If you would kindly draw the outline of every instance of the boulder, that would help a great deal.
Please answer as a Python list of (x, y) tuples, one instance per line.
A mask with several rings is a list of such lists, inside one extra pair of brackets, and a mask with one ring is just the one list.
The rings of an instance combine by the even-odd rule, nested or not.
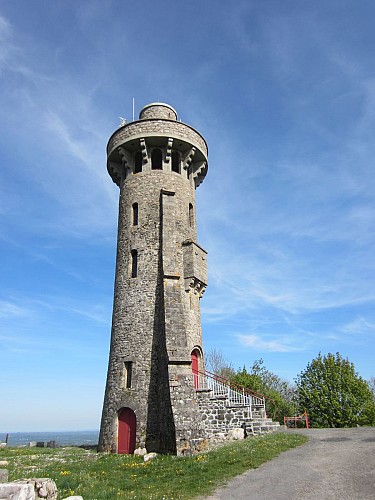
[(147, 452), (146, 448), (137, 448), (136, 450), (135, 448), (134, 455), (143, 456), (147, 454)]
[(157, 453), (156, 452), (152, 452), (150, 453), (146, 453), (148, 454), (144, 455), (144, 462), (147, 462), (153, 459), (157, 456)]
[(3, 460), (1, 461), (0, 462), (0, 467), (7, 467), (9, 463), (7, 462), (9, 461)]
[(83, 500), (83, 497), (81, 496), (70, 496), (63, 499), (64, 500)]

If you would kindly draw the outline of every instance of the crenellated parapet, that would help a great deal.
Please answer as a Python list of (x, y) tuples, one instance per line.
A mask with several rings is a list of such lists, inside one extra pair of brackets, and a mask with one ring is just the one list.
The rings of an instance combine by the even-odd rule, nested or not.
[[(191, 180), (195, 188), (199, 186), (207, 172), (207, 156), (208, 152), (207, 145), (203, 137), (193, 128), (177, 120), (177, 114), (173, 108), (161, 103), (154, 103), (147, 106), (141, 111), (139, 120), (122, 125), (111, 137), (108, 143), (107, 150), (108, 160), (107, 165), (108, 171), (115, 183), (120, 186), (122, 181), (133, 174), (143, 173), (154, 169), (152, 162), (152, 152), (156, 149), (161, 149), (162, 162), (160, 170), (173, 171)], [(139, 154), (143, 155), (141, 165), (139, 158)]]

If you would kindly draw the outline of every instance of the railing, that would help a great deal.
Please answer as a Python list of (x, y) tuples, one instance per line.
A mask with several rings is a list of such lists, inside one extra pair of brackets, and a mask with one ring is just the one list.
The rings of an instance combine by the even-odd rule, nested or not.
[(299, 422), (303, 423), (306, 427), (306, 429), (309, 429), (309, 421), (307, 412), (306, 411), (301, 415), (289, 417), (284, 416), (284, 424), (288, 427), (292, 427), (296, 428), (297, 427), (297, 423)]
[(265, 400), (264, 396), (239, 385), (231, 382), (218, 375), (208, 372), (198, 372), (193, 373), (194, 386), (196, 390), (208, 390), (212, 391), (212, 396), (216, 398), (225, 398), (227, 406), (244, 406), (249, 408), (249, 417), (252, 418), (252, 412), (255, 410), (260, 412), (262, 416), (266, 417), (265, 408)]

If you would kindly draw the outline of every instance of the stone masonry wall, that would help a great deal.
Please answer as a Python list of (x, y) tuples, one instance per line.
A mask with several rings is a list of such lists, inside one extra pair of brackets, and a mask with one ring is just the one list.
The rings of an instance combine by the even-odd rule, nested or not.
[[(101, 441), (107, 450), (116, 451), (117, 441), (117, 411), (123, 407), (130, 407), (135, 411), (137, 418), (137, 445), (144, 446), (149, 436), (149, 445), (160, 451), (160, 439), (156, 435), (160, 430), (160, 422), (173, 424), (171, 414), (174, 410), (181, 415), (183, 406), (178, 401), (190, 401), (186, 407), (192, 412), (192, 402), (195, 398), (191, 377), (190, 354), (195, 345), (202, 346), (199, 296), (185, 291), (182, 242), (195, 237), (195, 227), (190, 227), (188, 217), (189, 203), (195, 204), (195, 193), (189, 181), (178, 174), (159, 171), (150, 171), (131, 176), (126, 179), (121, 190), (115, 289), (111, 349), (104, 409)], [(164, 190), (174, 193), (165, 223), (168, 227), (163, 239), (160, 217), (160, 193)], [(125, 388), (123, 380), (124, 362), (132, 362), (132, 388)], [(192, 420), (185, 410), (186, 416), (176, 420), (181, 435), (189, 435), (188, 428)], [(130, 278), (132, 250), (137, 250), (138, 260), (138, 278)], [(132, 226), (132, 203), (138, 203), (139, 225)], [(172, 391), (177, 397), (169, 395), (169, 371), (174, 383)], [(185, 385), (185, 396), (181, 394)]]
[[(192, 255), (191, 273), (199, 274), (197, 281), (206, 275), (205, 253), (196, 243), (196, 222), (191, 216), (191, 207), (195, 210), (195, 185), (193, 175), (204, 177), (206, 170), (191, 170), (181, 169), (181, 173), (171, 171), (170, 154), (174, 146), (181, 154), (182, 163), (189, 161), (182, 151), (189, 150), (196, 161), (205, 162), (207, 149), (204, 139), (194, 129), (177, 121), (161, 119), (169, 106), (153, 105), (144, 109), (143, 119), (118, 129), (110, 139), (107, 150), (111, 176), (120, 188), (117, 254), (110, 354), (99, 444), (99, 448), (104, 451), (117, 452), (118, 416), (121, 409), (127, 407), (135, 412), (137, 424), (136, 447), (147, 447), (148, 451), (175, 453), (188, 448), (202, 436), (203, 426), (196, 416), (199, 412), (197, 395), (194, 387), (191, 366), (191, 351), (197, 347), (202, 350), (199, 300), (203, 291), (201, 286), (186, 287), (186, 270), (184, 265), (183, 242), (191, 241), (194, 248), (200, 250)], [(139, 147), (138, 134), (147, 137), (146, 145), (142, 150), (145, 156), (142, 172), (134, 174), (132, 168), (133, 154)], [(163, 150), (163, 170), (151, 170), (150, 153), (152, 146)], [(138, 224), (133, 223), (133, 204), (138, 205)], [(132, 277), (135, 255), (137, 259), (137, 274)], [(132, 374), (131, 385), (127, 379), (130, 365)]]
[(207, 439), (209, 439), (220, 433), (226, 433), (231, 429), (237, 428), (241, 427), (244, 422), (248, 422), (249, 418), (248, 408), (244, 407), (228, 407), (225, 403), (225, 399), (214, 398), (210, 398), (210, 391), (197, 391), (200, 420), (202, 420), (204, 428), (204, 434)]
[(183, 123), (169, 120), (152, 119), (154, 120), (141, 120), (130, 123), (119, 129), (113, 134), (108, 143), (107, 150), (108, 156), (120, 145), (127, 142), (130, 139), (134, 140), (138, 138), (152, 136), (161, 136), (179, 138), (184, 141), (186, 141), (200, 149), (206, 158), (207, 156), (207, 144), (201, 135), (193, 128)]
[(139, 118), (142, 119), (148, 119), (161, 118), (175, 120), (177, 119), (177, 112), (170, 106), (163, 103), (153, 103), (146, 106), (141, 110)]

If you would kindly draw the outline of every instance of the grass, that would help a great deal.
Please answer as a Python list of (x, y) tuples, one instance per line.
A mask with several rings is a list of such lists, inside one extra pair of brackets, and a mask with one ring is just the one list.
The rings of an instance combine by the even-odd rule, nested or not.
[(198, 496), (207, 495), (226, 481), (249, 469), (258, 467), (263, 463), (270, 460), (286, 450), (300, 445), (308, 441), (305, 436), (290, 433), (277, 433), (234, 442), (209, 452), (190, 457), (159, 456), (146, 464), (141, 457), (126, 455), (109, 455), (73, 447), (52, 449), (34, 448), (12, 448), (0, 450), (0, 460), (8, 460), (9, 480), (36, 477), (48, 477), (54, 479), (59, 491), (59, 499), (72, 495), (81, 495), (85, 500), (132, 499), (191, 499)]

